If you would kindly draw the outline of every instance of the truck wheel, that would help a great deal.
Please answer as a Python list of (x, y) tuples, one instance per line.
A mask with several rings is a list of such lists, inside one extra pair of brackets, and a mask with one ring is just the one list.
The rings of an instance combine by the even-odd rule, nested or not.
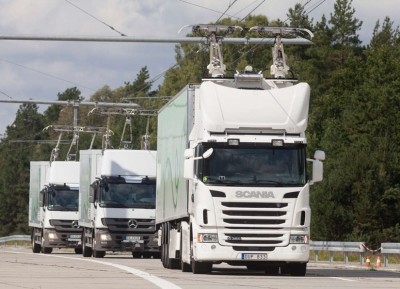
[(103, 258), (105, 256), (106, 252), (104, 251), (99, 251), (93, 250), (93, 257), (98, 258)]
[(82, 250), (83, 252), (82, 247), (77, 247), (74, 249), (76, 255), (77, 254), (82, 254)]
[(35, 253), (40, 253), (41, 250), (41, 246), (39, 244), (35, 243), (35, 233), (33, 228), (31, 238), (32, 252)]
[(132, 252), (132, 257), (136, 259), (140, 259), (142, 255), (142, 252)]
[(49, 247), (41, 247), (41, 252), (45, 254), (51, 254), (53, 249)]
[(304, 276), (306, 275), (307, 263), (291, 263), (293, 264), (288, 264), (289, 268), (290, 275), (295, 276)]
[(84, 232), (83, 231), (82, 246), (82, 253), (83, 257), (91, 257), (92, 255), (92, 249), (91, 247), (87, 247), (86, 242), (86, 237)]
[(212, 263), (210, 262), (200, 262), (192, 260), (191, 265), (193, 274), (207, 274), (211, 272), (212, 270)]

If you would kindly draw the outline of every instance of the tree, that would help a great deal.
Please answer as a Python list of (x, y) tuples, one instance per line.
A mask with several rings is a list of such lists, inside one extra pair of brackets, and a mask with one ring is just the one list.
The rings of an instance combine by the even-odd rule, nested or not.
[(40, 144), (33, 142), (26, 143), (21, 141), (28, 140), (32, 140), (39, 141), (44, 139), (44, 135), (42, 131), (44, 119), (42, 115), (38, 113), (38, 107), (34, 104), (24, 104), (18, 109), (14, 123), (6, 128), (7, 136), (0, 144), (0, 222), (2, 225), (0, 228), (0, 236), (16, 233), (28, 233), (28, 203), (29, 181), (29, 171), (30, 161), (43, 157), (43, 148)]

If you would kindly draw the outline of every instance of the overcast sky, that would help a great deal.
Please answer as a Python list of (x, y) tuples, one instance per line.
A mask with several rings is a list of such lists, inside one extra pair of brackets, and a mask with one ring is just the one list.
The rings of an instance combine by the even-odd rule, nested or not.
[[(0, 0), (0, 35), (13, 35), (24, 34), (46, 36), (50, 35), (65, 36), (120, 36), (119, 32), (131, 37), (183, 37), (185, 33), (178, 35), (178, 31), (183, 25), (215, 22), (227, 8), (232, 4), (226, 15), (242, 18), (254, 9), (253, 14), (265, 14), (270, 20), (277, 19), (286, 20), (288, 9), (298, 3), (305, 4), (306, 11), (312, 10), (309, 15), (316, 23), (324, 13), (328, 19), (333, 11), (335, 0), (197, 0), (9, 0)], [(12, 41), (0, 40), (0, 99), (20, 99), (57, 100), (57, 93), (62, 92), (71, 87), (77, 87), (87, 100), (97, 90), (105, 85), (109, 85), (113, 89), (124, 85), (125, 81), (133, 81), (141, 68), (147, 66), (152, 79), (164, 72), (174, 64), (174, 44), (103, 43)], [(382, 22), (387, 15), (399, 25), (398, 0), (383, 0), (377, 1), (353, 0), (357, 18), (363, 21), (363, 26), (359, 34), (364, 43), (368, 43), (377, 19)], [(12, 125), (19, 105), (0, 103), (0, 134), (4, 133), (7, 125)], [(41, 105), (41, 111), (47, 107)]]

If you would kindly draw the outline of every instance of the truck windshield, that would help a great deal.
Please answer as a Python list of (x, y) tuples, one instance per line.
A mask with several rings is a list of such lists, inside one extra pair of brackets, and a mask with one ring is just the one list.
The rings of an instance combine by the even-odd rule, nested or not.
[(293, 146), (275, 147), (270, 146), (256, 147), (227, 147), (221, 148), (215, 147), (212, 155), (204, 160), (203, 168), (202, 181), (207, 185), (256, 186), (267, 186), (271, 187), (286, 186), (302, 186), (306, 183), (305, 154), (305, 145), (291, 145)]
[(99, 204), (101, 207), (122, 208), (136, 208), (155, 209), (155, 183), (148, 184), (142, 183), (107, 183), (106, 186), (101, 188), (100, 193)]
[(58, 189), (52, 189), (54, 190), (49, 190), (48, 195), (48, 209), (54, 211), (78, 211), (79, 197), (79, 191), (77, 190), (72, 190), (66, 189), (68, 190)]

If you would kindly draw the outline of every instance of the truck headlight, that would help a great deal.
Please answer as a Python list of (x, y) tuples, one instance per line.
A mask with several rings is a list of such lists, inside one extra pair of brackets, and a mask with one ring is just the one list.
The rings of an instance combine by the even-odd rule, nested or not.
[(293, 244), (308, 244), (309, 242), (309, 236), (307, 235), (290, 235), (290, 243)]
[(100, 234), (100, 240), (103, 241), (112, 241), (111, 235), (109, 234), (103, 233), (105, 234)]
[(198, 239), (197, 237), (198, 242), (203, 243), (217, 243), (218, 241), (218, 234), (216, 233), (198, 233)]
[(50, 239), (54, 239), (52, 240), (57, 239), (57, 234), (55, 233), (48, 233), (48, 238)]

